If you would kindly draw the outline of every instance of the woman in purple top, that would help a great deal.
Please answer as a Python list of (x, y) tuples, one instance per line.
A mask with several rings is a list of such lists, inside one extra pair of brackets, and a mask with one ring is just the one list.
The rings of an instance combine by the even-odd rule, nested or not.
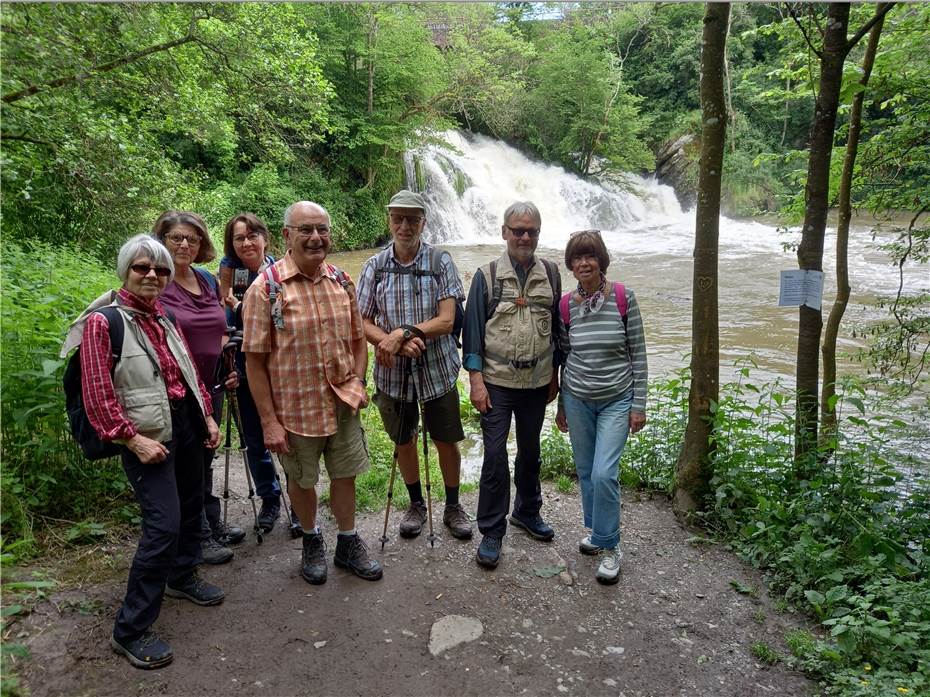
[[(195, 268), (192, 264), (212, 261), (216, 255), (204, 222), (200, 216), (192, 212), (171, 210), (163, 213), (153, 227), (153, 236), (165, 245), (172, 257), (175, 267), (174, 279), (166, 288), (160, 299), (163, 305), (173, 313), (189, 344), (192, 357), (202, 380), (209, 389), (215, 387), (218, 362), (226, 339), (226, 317), (219, 294), (219, 288), (216, 278), (206, 270)], [(224, 526), (221, 516), (220, 500), (213, 494), (212, 463), (216, 452), (207, 448), (204, 453), (204, 513), (202, 517), (202, 548), (205, 563), (218, 564), (230, 561), (234, 554), (226, 545), (240, 542), (246, 535), (240, 527)], [(214, 389), (212, 393), (214, 418), (220, 423), (224, 393), (224, 389)], [(224, 387), (234, 389), (239, 381), (234, 373), (226, 381)]]

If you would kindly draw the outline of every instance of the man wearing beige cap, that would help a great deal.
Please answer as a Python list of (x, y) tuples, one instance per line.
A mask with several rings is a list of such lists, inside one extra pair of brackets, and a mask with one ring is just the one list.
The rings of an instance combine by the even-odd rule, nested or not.
[(418, 403), (422, 404), (424, 427), (436, 446), (445, 488), (446, 502), (443, 521), (455, 538), (468, 539), (472, 536), (471, 522), (458, 500), (461, 458), (457, 443), (464, 439), (456, 384), (461, 362), (453, 332), (457, 308), (464, 299), (464, 288), (450, 254), (434, 248), (421, 239), (426, 220), (426, 204), (421, 194), (403, 190), (393, 196), (387, 207), (392, 243), (364, 264), (357, 286), (357, 298), (367, 340), (375, 347), (374, 377), (377, 389), (373, 400), (378, 407), (387, 432), (395, 443), (397, 462), (410, 496), (410, 504), (400, 524), (401, 537), (417, 537), (426, 521), (427, 511), (420, 480), (417, 449)]

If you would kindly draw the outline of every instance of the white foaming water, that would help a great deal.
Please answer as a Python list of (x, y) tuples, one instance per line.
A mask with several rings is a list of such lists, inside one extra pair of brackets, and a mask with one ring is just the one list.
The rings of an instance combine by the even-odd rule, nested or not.
[[(426, 236), (429, 241), (445, 245), (498, 245), (500, 241), (501, 214), (515, 200), (532, 200), (540, 210), (543, 222), (540, 248), (563, 251), (572, 230), (599, 228), (613, 257), (627, 269), (670, 257), (691, 260), (694, 240), (694, 212), (682, 210), (671, 187), (634, 175), (625, 175), (626, 190), (612, 184), (602, 184), (573, 175), (562, 168), (532, 160), (515, 148), (485, 136), (449, 131), (440, 135), (455, 150), (426, 146), (408, 153), (408, 172), (414, 155), (419, 161), (426, 180), (425, 196), (430, 204)], [(752, 221), (722, 218), (718, 240), (722, 285), (728, 262), (751, 268), (764, 282), (758, 289), (768, 288), (764, 302), (769, 304), (773, 293), (777, 299), (779, 269), (797, 268), (795, 252), (783, 250), (783, 243), (799, 241), (799, 229), (785, 236), (771, 226)], [(867, 229), (859, 227), (850, 234), (849, 262), (854, 294), (892, 294), (897, 288), (897, 277), (885, 256), (876, 252)], [(832, 294), (833, 230), (828, 228), (824, 259), (826, 272), (825, 298)], [(912, 273), (908, 285), (912, 291), (922, 284)], [(454, 182), (464, 180), (464, 190), (459, 197)]]

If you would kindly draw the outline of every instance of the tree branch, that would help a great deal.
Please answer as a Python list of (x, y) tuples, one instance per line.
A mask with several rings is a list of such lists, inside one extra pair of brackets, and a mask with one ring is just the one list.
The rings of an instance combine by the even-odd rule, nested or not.
[(816, 54), (818, 58), (822, 58), (822, 53), (813, 44), (805, 28), (800, 21), (796, 13), (789, 3), (785, 3), (786, 7), (790, 16), (800, 30), (809, 48)]
[(877, 6), (875, 13), (872, 18), (861, 27), (852, 38), (847, 41), (845, 50), (847, 54), (871, 29), (874, 24), (885, 16), (894, 6), (895, 2), (881, 3)]
[(175, 40), (158, 44), (130, 54), (80, 73), (52, 80), (3, 95), (2, 102), (9, 103), (34, 95), (40, 92), (85, 80), (99, 74), (111, 71), (122, 66), (139, 60), (155, 53), (162, 52), (197, 40), (192, 31), (196, 20), (192, 20), (192, 26), (185, 36)]

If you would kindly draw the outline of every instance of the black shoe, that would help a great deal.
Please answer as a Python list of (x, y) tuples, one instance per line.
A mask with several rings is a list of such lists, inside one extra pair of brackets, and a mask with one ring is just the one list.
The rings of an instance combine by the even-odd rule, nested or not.
[(367, 547), (358, 534), (350, 535), (337, 535), (337, 542), (334, 560), (336, 566), (349, 569), (357, 576), (363, 579), (373, 581), (382, 578), (383, 572), (381, 565), (375, 560), (369, 558)]
[(246, 535), (245, 531), (241, 527), (230, 525), (225, 525), (222, 521), (218, 521), (217, 523), (211, 526), (212, 536), (215, 541), (221, 545), (226, 546), (233, 544), (237, 544), (243, 541)]
[(224, 591), (218, 587), (203, 580), (196, 571), (191, 571), (189, 574), (167, 585), (165, 593), (170, 597), (186, 599), (201, 606), (211, 606), (221, 603), (225, 596)]
[(297, 515), (292, 506), (290, 508), (290, 535), (292, 539), (296, 539), (300, 537), (304, 534), (304, 531)]
[(133, 666), (144, 669), (154, 669), (168, 665), (173, 659), (173, 654), (169, 645), (158, 637), (150, 628), (136, 639), (130, 641), (126, 640), (119, 640), (112, 636), (110, 642), (111, 646), (115, 652), (124, 655)]
[(502, 543), (502, 538), (489, 535), (484, 535), (479, 545), (476, 555), (476, 560), (479, 565), (491, 569), (496, 568), (500, 559)]
[(279, 497), (264, 498), (258, 518), (258, 526), (263, 533), (267, 533), (271, 532), (280, 513), (280, 501)]
[(321, 533), (303, 535), (303, 545), (301, 575), (307, 582), (316, 585), (325, 583), (327, 576), (326, 545)]
[(201, 542), (202, 555), (204, 563), (214, 565), (223, 564), (231, 561), (234, 556), (234, 552), (228, 548), (219, 543), (214, 538), (210, 537)]
[(539, 514), (529, 518), (518, 518), (515, 514), (510, 516), (509, 521), (515, 526), (524, 530), (531, 536), (536, 539), (544, 541), (551, 541), (554, 537), (554, 530), (547, 524), (543, 520)]

